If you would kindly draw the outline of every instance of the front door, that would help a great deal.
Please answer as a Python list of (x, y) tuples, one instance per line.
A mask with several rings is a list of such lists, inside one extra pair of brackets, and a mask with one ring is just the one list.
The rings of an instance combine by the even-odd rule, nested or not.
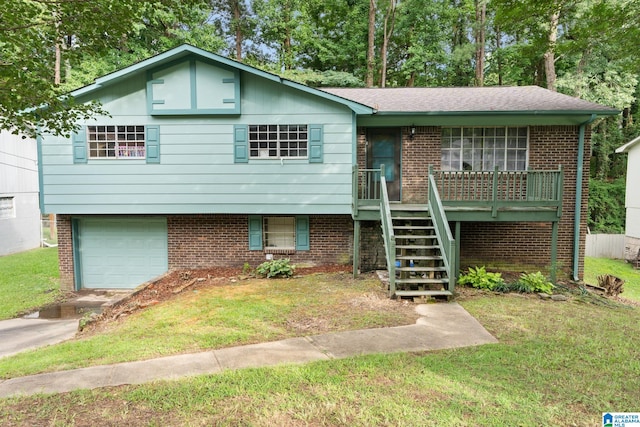
[(367, 167), (371, 169), (379, 169), (381, 165), (385, 165), (385, 175), (388, 194), (391, 201), (401, 201), (401, 133), (399, 128), (384, 128), (378, 129), (374, 128), (368, 130), (368, 142)]

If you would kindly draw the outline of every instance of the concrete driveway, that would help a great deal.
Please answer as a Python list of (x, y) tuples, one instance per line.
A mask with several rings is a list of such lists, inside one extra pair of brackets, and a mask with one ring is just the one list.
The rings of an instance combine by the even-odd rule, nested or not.
[(72, 338), (76, 333), (78, 329), (78, 319), (47, 320), (43, 319), (18, 318), (8, 320), (0, 321), (0, 358), (18, 353), (26, 350), (57, 343)]

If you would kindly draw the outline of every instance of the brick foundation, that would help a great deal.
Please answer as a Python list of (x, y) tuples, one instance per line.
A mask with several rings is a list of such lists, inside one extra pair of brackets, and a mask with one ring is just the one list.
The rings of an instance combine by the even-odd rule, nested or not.
[[(262, 251), (250, 251), (248, 247), (248, 215), (171, 215), (167, 217), (168, 249), (168, 265), (170, 269), (191, 269), (218, 266), (241, 266), (246, 262), (254, 267), (266, 260), (266, 254)], [(310, 225), (310, 250), (283, 255), (274, 255), (275, 258), (290, 258), (293, 263), (332, 264), (352, 264), (353, 224), (349, 215), (330, 215), (318, 216), (310, 215), (309, 219)], [(58, 240), (61, 289), (70, 291), (74, 290), (74, 264), (73, 257), (71, 215), (58, 215)]]

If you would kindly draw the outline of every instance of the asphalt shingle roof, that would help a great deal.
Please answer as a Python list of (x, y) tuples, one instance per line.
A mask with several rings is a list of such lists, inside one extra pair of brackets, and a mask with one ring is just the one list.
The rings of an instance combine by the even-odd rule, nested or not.
[(516, 112), (544, 112), (579, 111), (609, 114), (618, 113), (614, 109), (559, 93), (536, 86), (523, 86), (507, 87), (496, 87), (410, 88), (321, 88), (326, 92), (372, 107), (379, 112), (396, 113), (441, 112)]

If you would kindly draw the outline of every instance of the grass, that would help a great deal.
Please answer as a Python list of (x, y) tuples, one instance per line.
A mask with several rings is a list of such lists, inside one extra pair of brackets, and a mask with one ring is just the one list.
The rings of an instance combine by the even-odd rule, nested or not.
[(584, 281), (589, 284), (598, 285), (597, 276), (604, 274), (610, 274), (625, 280), (623, 293), (619, 296), (640, 302), (640, 270), (636, 270), (628, 263), (623, 260), (619, 260), (602, 258), (585, 257), (585, 270)]
[(56, 300), (59, 296), (59, 277), (57, 253), (57, 248), (42, 248), (0, 257), (0, 320), (12, 318), (24, 313), (35, 310)]
[(170, 300), (133, 314), (123, 321), (114, 322), (100, 332), (62, 343), (0, 359), (0, 379), (51, 371), (145, 359), (181, 353), (268, 341), (323, 332), (415, 323), (417, 315), (410, 306), (389, 300), (382, 291), (379, 281), (372, 275), (355, 280), (348, 274), (340, 273), (331, 275), (309, 275), (294, 279), (256, 279), (211, 286), (183, 293)]
[(637, 338), (640, 334), (640, 310), (586, 296), (575, 296), (568, 302), (543, 301), (534, 296), (475, 292), (472, 296), (460, 297), (459, 302), (499, 339), (499, 344), (417, 354), (376, 355), (290, 366), (225, 372), (221, 374), (139, 386), (127, 386), (98, 390), (0, 400), (0, 419), (4, 425), (87, 425), (87, 420), (102, 425), (188, 426), (211, 425), (304, 425), (503, 426), (600, 425), (603, 411), (628, 412), (637, 411), (640, 398), (640, 352)]

